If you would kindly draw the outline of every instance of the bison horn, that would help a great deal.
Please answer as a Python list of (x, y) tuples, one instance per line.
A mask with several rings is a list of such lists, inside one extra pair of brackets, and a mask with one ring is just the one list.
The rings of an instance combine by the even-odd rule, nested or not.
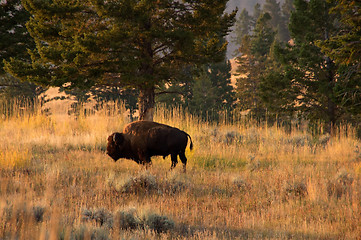
[(123, 143), (124, 139), (124, 138), (123, 134), (119, 133), (114, 133), (113, 138), (113, 142), (114, 140), (115, 144), (119, 145)]

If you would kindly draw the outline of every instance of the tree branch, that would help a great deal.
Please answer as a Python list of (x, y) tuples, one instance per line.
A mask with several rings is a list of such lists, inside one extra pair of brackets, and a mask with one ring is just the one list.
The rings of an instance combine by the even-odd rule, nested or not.
[(185, 93), (184, 93), (177, 91), (162, 91), (160, 92), (156, 92), (155, 95), (170, 94), (178, 94), (184, 96), (185, 96)]

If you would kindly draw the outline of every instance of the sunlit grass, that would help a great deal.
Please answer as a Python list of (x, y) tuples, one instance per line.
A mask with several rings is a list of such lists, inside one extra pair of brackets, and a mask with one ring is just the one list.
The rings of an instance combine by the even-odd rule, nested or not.
[(0, 168), (3, 169), (9, 169), (13, 170), (21, 168), (26, 168), (30, 164), (31, 158), (31, 153), (29, 149), (23, 148), (22, 149), (16, 148), (11, 148), (7, 149), (3, 149), (0, 153)]
[[(246, 119), (235, 119), (233, 123), (224, 121), (219, 124), (204, 122), (180, 108), (168, 109), (161, 107), (156, 110), (155, 120), (182, 129), (191, 135), (194, 145), (194, 151), (186, 150), (188, 160), (187, 173), (183, 175), (181, 165), (170, 171), (170, 158), (153, 157), (153, 166), (147, 170), (130, 160), (121, 159), (116, 163), (105, 154), (107, 136), (115, 131), (120, 131), (129, 121), (125, 116), (124, 106), (115, 104), (93, 114), (68, 115), (66, 107), (62, 103), (53, 106), (51, 114), (43, 113), (39, 107), (35, 112), (11, 106), (20, 113), (0, 119), (0, 239), (222, 239), (305, 239), (355, 239), (361, 235), (361, 194), (360, 190), (361, 164), (361, 142), (355, 138), (352, 127), (344, 125), (332, 136), (324, 134), (313, 136), (304, 128), (285, 129), (275, 126), (260, 125)], [(136, 224), (133, 230), (126, 227), (134, 220)], [(88, 220), (84, 219), (85, 209), (91, 214)]]

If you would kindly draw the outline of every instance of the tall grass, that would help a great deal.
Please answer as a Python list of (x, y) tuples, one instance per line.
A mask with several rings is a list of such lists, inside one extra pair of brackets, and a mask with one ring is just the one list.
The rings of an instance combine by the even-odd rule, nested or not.
[(61, 102), (51, 107), (51, 112), (44, 112), (39, 105), (34, 109), (12, 106), (15, 114), (0, 118), (0, 239), (249, 239), (341, 239), (355, 239), (361, 236), (361, 194), (360, 190), (361, 164), (361, 143), (355, 137), (353, 127), (342, 125), (332, 137), (328, 135), (311, 135), (306, 128), (294, 127), (286, 130), (276, 125), (258, 124), (248, 119), (223, 120), (218, 123), (204, 122), (180, 108), (169, 109), (160, 107), (156, 110), (155, 120), (184, 130), (191, 135), (195, 147), (192, 152), (187, 148), (188, 165), (186, 174), (182, 173), (181, 166), (169, 171), (171, 160), (153, 157), (153, 166), (147, 171), (130, 160), (120, 160), (115, 163), (105, 153), (106, 137), (114, 131), (120, 131), (128, 121), (123, 104), (105, 105), (103, 109), (93, 114), (83, 111), (76, 115), (68, 115), (67, 105)]

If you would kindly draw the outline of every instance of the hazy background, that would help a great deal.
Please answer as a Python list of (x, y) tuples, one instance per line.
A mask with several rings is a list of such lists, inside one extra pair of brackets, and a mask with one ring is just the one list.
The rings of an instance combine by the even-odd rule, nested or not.
[[(225, 10), (229, 13), (235, 9), (238, 8), (237, 16), (236, 19), (238, 19), (239, 13), (245, 8), (251, 14), (253, 13), (253, 9), (255, 4), (259, 3), (261, 6), (267, 1), (265, 0), (229, 0), (227, 6), (227, 10)], [(228, 35), (227, 39), (229, 43), (228, 42), (227, 58), (230, 59), (234, 58), (234, 53), (237, 48), (237, 47), (232, 40), (233, 33), (232, 32)], [(283, 0), (279, 0), (280, 4), (281, 5), (282, 5), (284, 1)]]

